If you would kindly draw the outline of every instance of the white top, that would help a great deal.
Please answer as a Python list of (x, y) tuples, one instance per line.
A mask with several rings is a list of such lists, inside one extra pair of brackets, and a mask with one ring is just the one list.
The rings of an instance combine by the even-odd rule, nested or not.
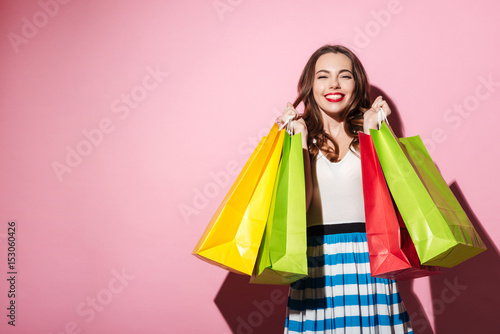
[(327, 224), (335, 224), (353, 222), (365, 222), (361, 167), (361, 160), (350, 150), (340, 162), (330, 162), (320, 151), (315, 161), (311, 161), (313, 184), (313, 197), (307, 213), (307, 226)]

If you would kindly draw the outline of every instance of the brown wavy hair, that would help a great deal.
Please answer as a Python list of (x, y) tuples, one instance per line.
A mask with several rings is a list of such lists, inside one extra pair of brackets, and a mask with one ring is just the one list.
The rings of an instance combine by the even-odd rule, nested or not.
[(337, 142), (328, 134), (324, 131), (324, 125), (320, 110), (313, 96), (313, 87), (316, 62), (321, 55), (329, 53), (340, 53), (345, 55), (351, 60), (355, 84), (352, 101), (343, 113), (345, 121), (346, 132), (351, 135), (353, 139), (350, 144), (350, 149), (357, 154), (359, 150), (359, 137), (358, 133), (363, 131), (363, 113), (371, 107), (369, 96), (369, 84), (367, 76), (363, 66), (358, 58), (352, 51), (345, 47), (340, 45), (324, 45), (312, 54), (304, 68), (298, 83), (298, 95), (293, 104), (295, 108), (302, 102), (304, 105), (304, 113), (302, 116), (305, 121), (308, 131), (308, 146), (311, 159), (315, 159), (321, 149), (322, 153), (332, 162), (338, 161), (339, 153), (339, 148)]

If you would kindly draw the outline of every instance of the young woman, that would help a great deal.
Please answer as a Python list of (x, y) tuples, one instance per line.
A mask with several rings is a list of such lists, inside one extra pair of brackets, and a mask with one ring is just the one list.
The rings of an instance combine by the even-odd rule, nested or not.
[[(388, 116), (392, 111), (380, 95), (371, 105), (369, 99), (369, 85), (366, 73), (359, 59), (347, 48), (337, 45), (326, 45), (314, 52), (305, 66), (298, 84), (298, 96), (293, 105), (289, 103), (277, 123), (284, 123), (288, 117), (292, 117), (292, 126), (295, 133), (301, 133), (305, 155), (306, 198), (307, 202), (308, 266), (309, 276), (292, 284), (290, 288), (285, 329), (285, 333), (412, 333), (409, 317), (401, 300), (395, 281), (371, 277), (366, 237), (358, 133), (363, 132), (369, 134), (369, 129), (377, 127), (377, 113), (381, 108)], [(302, 101), (305, 112), (300, 116), (295, 109)]]

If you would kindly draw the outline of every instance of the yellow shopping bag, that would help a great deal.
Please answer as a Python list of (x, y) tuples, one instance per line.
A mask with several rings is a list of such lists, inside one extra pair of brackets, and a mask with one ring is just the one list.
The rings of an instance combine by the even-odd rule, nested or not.
[(235, 182), (219, 207), (193, 251), (194, 255), (207, 262), (216, 265), (233, 272), (251, 275), (254, 267), (267, 220), (276, 176), (282, 151), (284, 131), (279, 131), (276, 123), (265, 138), (263, 138), (245, 165)]

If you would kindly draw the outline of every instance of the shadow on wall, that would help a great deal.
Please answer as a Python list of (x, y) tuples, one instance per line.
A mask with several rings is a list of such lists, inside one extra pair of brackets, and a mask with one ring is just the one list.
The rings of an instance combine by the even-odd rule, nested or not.
[(282, 333), (284, 329), (286, 310), (286, 306), (289, 286), (250, 284), (249, 282), (250, 276), (229, 273), (219, 291), (214, 301), (233, 333), (242, 334)]
[[(413, 280), (408, 280), (404, 281), (398, 281), (398, 286), (400, 293), (402, 299), (404, 303), (411, 320), (413, 330), (415, 334), (434, 334), (429, 320), (419, 299), (413, 290)], [(435, 276), (430, 277), (442, 277), (443, 274)]]
[(468, 333), (495, 334), (500, 332), (500, 323), (496, 317), (498, 313), (496, 305), (500, 297), (500, 291), (497, 286), (500, 279), (500, 258), (498, 250), (487, 234), (469, 206), (456, 182), (453, 182), (450, 187), (468, 216), (476, 230), (487, 247), (486, 251), (452, 268), (441, 268), (442, 275), (430, 277), (430, 283), (432, 303), (432, 310), (435, 332), (433, 332), (422, 305), (413, 297), (412, 281), (400, 282), (401, 294), (410, 315), (415, 334)]
[(443, 269), (443, 276), (430, 279), (434, 319), (436, 333), (476, 333), (487, 334), (500, 333), (500, 320), (496, 318), (498, 314), (498, 302), (500, 298), (500, 290), (498, 286), (500, 279), (500, 258), (498, 250), (471, 209), (458, 185), (455, 181), (450, 187), (488, 249), (486, 251), (450, 269)]

